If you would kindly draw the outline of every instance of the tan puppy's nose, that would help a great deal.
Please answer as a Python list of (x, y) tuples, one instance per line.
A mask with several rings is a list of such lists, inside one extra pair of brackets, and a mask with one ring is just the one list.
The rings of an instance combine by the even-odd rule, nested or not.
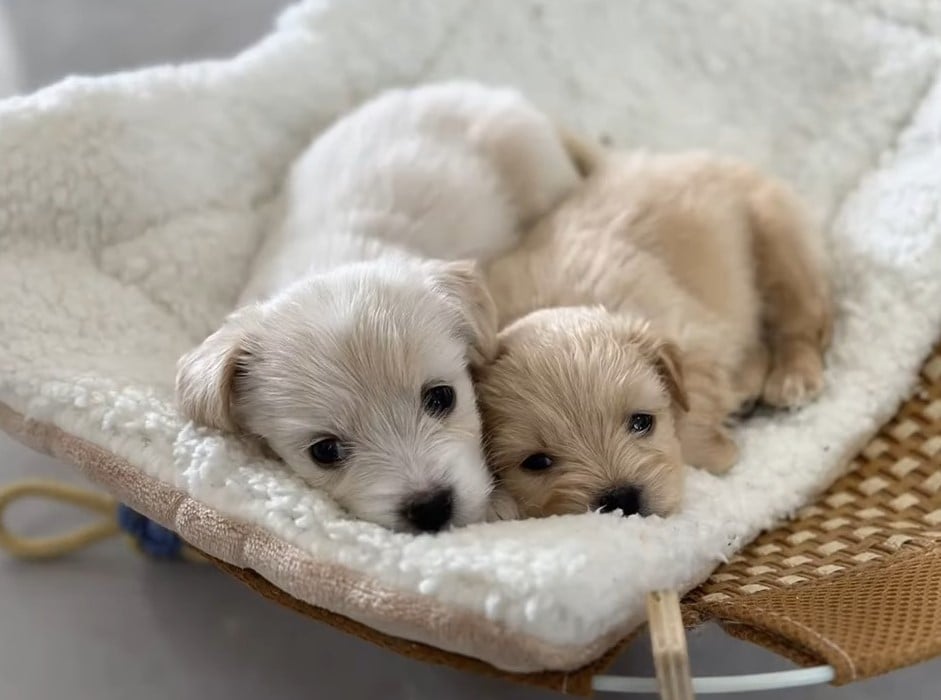
[(641, 512), (642, 498), (642, 490), (633, 486), (623, 486), (614, 488), (603, 493), (596, 502), (596, 508), (603, 512), (609, 512), (620, 510), (625, 517)]

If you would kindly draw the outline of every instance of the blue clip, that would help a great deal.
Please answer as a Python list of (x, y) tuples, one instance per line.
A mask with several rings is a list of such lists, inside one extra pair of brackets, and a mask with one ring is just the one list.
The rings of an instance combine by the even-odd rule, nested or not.
[(145, 554), (156, 559), (173, 560), (178, 560), (182, 558), (183, 542), (177, 534), (163, 527), (123, 504), (118, 504), (117, 519), (119, 525), (135, 542), (138, 548)]

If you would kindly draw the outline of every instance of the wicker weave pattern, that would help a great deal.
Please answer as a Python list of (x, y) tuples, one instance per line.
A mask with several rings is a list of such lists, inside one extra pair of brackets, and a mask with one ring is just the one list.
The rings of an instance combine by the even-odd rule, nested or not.
[(941, 654), (941, 349), (939, 345), (924, 366), (916, 392), (855, 458), (848, 473), (835, 483), (815, 504), (802, 509), (792, 521), (760, 536), (686, 599), (689, 622), (712, 618), (722, 621), (731, 634), (754, 641), (803, 664), (828, 663), (836, 668), (838, 684), (868, 677)]
[(826, 578), (908, 550), (929, 548), (941, 541), (941, 346), (923, 367), (919, 388), (852, 463), (850, 472), (834, 484), (817, 503), (800, 510), (795, 520), (764, 534), (719, 570), (691, 597), (692, 601), (714, 602)]

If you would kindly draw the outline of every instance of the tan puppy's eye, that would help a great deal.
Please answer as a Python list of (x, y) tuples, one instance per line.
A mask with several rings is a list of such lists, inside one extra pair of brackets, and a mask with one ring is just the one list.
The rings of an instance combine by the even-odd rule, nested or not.
[(628, 424), (630, 432), (639, 436), (645, 436), (653, 432), (655, 425), (655, 416), (651, 414), (642, 412), (632, 414), (629, 419)]
[(553, 459), (548, 455), (544, 453), (534, 453), (522, 461), (520, 465), (521, 468), (528, 471), (543, 471), (549, 469), (553, 464)]
[(422, 393), (423, 410), (431, 416), (438, 418), (442, 418), (451, 413), (454, 407), (456, 398), (454, 389), (448, 385), (443, 384), (425, 388)]
[(311, 445), (308, 449), (311, 459), (326, 468), (337, 468), (347, 455), (347, 451), (338, 438), (331, 437), (319, 440)]

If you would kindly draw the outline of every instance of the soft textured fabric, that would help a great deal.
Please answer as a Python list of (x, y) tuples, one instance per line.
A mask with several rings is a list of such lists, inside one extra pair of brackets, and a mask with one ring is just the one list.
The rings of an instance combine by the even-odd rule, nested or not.
[[(158, 69), (91, 80), (76, 79), (0, 105), (0, 403), (103, 452), (70, 455), (135, 508), (175, 529), (214, 556), (257, 571), (295, 596), (376, 627), (522, 671), (573, 668), (591, 659), (642, 621), (644, 592), (661, 587), (688, 589), (756, 534), (807, 501), (840, 473), (849, 454), (889, 416), (910, 387), (941, 323), (941, 94), (938, 13), (913, 3), (740, 0), (725, 3), (534, 0), (516, 2), (348, 0), (302, 4), (284, 14), (270, 37), (231, 61)], [(176, 357), (211, 331), (233, 304), (260, 234), (265, 211), (292, 157), (330, 120), (383, 86), (457, 76), (512, 83), (568, 124), (623, 147), (713, 147), (742, 156), (794, 182), (826, 222), (839, 301), (838, 323), (823, 398), (801, 412), (757, 418), (740, 430), (744, 459), (726, 478), (690, 471), (683, 513), (671, 518), (626, 519), (598, 514), (474, 526), (433, 537), (396, 534), (349, 518), (274, 463), (253, 461), (232, 439), (182, 423), (172, 403)], [(111, 463), (136, 472), (116, 476)]]

